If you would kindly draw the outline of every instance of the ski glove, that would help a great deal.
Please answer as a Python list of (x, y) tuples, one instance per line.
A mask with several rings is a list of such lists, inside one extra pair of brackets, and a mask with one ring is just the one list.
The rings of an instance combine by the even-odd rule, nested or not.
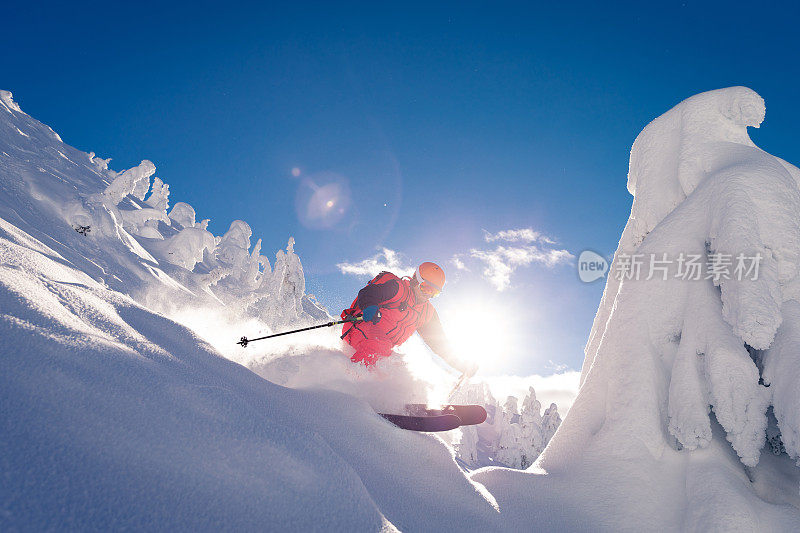
[(362, 313), (363, 319), (365, 322), (367, 321), (377, 324), (381, 318), (381, 314), (377, 305), (373, 305), (365, 308)]

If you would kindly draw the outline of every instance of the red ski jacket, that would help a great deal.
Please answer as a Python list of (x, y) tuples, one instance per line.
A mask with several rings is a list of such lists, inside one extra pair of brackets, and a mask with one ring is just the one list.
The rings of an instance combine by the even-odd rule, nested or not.
[(418, 330), (422, 338), (434, 352), (440, 355), (449, 355), (450, 350), (437, 313), (429, 301), (417, 302), (410, 284), (410, 278), (400, 278), (389, 272), (382, 272), (362, 288), (350, 307), (341, 313), (342, 318), (360, 313), (363, 309), (375, 304), (380, 308), (381, 318), (377, 324), (366, 322), (355, 324), (343, 324), (343, 338), (357, 349), (367, 340), (373, 340), (394, 347), (403, 343)]

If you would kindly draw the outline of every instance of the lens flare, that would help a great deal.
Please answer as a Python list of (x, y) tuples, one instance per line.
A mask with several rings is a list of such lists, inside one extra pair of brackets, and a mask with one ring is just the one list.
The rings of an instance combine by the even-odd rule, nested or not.
[(298, 189), (296, 197), (296, 212), (301, 223), (305, 226), (312, 229), (328, 229), (340, 222), (349, 211), (352, 202), (350, 190), (347, 179), (340, 175), (333, 173), (322, 173), (303, 179)]

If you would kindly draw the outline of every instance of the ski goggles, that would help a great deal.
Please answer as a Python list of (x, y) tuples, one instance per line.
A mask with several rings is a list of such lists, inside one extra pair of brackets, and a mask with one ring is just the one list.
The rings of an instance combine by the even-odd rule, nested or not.
[(414, 274), (418, 283), (419, 289), (421, 293), (430, 298), (436, 297), (440, 294), (441, 290), (439, 287), (432, 283), (421, 278), (418, 272)]

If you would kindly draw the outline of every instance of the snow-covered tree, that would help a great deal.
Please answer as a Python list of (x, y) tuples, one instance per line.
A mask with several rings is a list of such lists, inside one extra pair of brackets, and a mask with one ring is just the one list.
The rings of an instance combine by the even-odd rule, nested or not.
[(160, 239), (164, 237), (156, 230), (158, 221), (168, 224), (169, 220), (165, 211), (151, 208), (147, 208), (118, 210), (123, 222), (123, 228), (129, 233), (139, 236)]
[(150, 186), (149, 178), (153, 175), (156, 169), (155, 165), (151, 162), (147, 160), (143, 160), (138, 166), (127, 170), (117, 175), (109, 186), (102, 193), (104, 202), (111, 206), (117, 206), (126, 196), (131, 195), (142, 201)]
[(169, 205), (168, 201), (169, 193), (169, 185), (165, 184), (160, 178), (155, 177), (151, 189), (151, 193), (145, 203), (154, 209), (166, 213)]
[(469, 465), (477, 465), (479, 460), (478, 451), (479, 438), (477, 426), (466, 426), (459, 429), (460, 433), (457, 441), (454, 445), (457, 456)]
[(459, 458), (471, 467), (498, 465), (524, 469), (533, 464), (547, 444), (560, 423), (560, 419), (554, 403), (542, 416), (540, 403), (536, 398), (535, 390), (531, 386), (522, 403), (522, 408), (518, 412), (518, 400), (514, 397), (509, 397), (502, 405), (495, 399), (486, 383), (482, 382), (472, 382), (462, 386), (453, 398), (454, 403), (476, 404), (484, 406), (487, 411), (487, 420), (482, 424), (461, 429), (461, 434), (453, 444)]
[(177, 202), (169, 213), (169, 218), (185, 228), (194, 227), (196, 214), (194, 208), (189, 204), (182, 202)]
[(260, 299), (255, 307), (261, 310), (261, 315), (271, 316), (273, 325), (284, 325), (296, 322), (307, 315), (303, 310), (303, 298), (305, 294), (305, 281), (303, 269), (299, 258), (294, 251), (295, 238), (290, 237), (285, 251), (278, 250), (271, 274), (264, 275), (259, 288), (259, 292), (271, 295), (269, 300)]
[(203, 261), (205, 252), (214, 250), (217, 244), (215, 237), (205, 229), (196, 225), (195, 227), (184, 227), (177, 234), (166, 240), (162, 248), (165, 260), (174, 265), (180, 266), (190, 271), (194, 269), (197, 264)]
[[(733, 487), (732, 476), (766, 481), (770, 477), (756, 472), (766, 440), (770, 405), (785, 451), (794, 461), (800, 459), (800, 278), (800, 169), (754, 146), (746, 128), (759, 126), (765, 117), (765, 102), (751, 89), (735, 87), (694, 95), (650, 123), (635, 140), (631, 153), (627, 188), (634, 197), (630, 217), (620, 240), (586, 349), (580, 393), (538, 464), (543, 470), (565, 476), (580, 475), (589, 463), (649, 465), (654, 475), (645, 485), (658, 491), (636, 502), (641, 512), (660, 513), (659, 502), (675, 487), (689, 487), (685, 515), (711, 529), (729, 529), (731, 513), (737, 513), (737, 527), (748, 529), (758, 521), (751, 506), (764, 494), (754, 481), (733, 492), (704, 492), (700, 487)], [(628, 490), (608, 493), (618, 503), (639, 495), (629, 487), (646, 486), (609, 467), (610, 487), (624, 476)], [(731, 448), (743, 465), (738, 469), (729, 459)], [(652, 273), (652, 263), (667, 267)], [(685, 469), (671, 469), (676, 464), (692, 465)]]
[(520, 429), (520, 466), (524, 469), (531, 465), (544, 448), (546, 441), (550, 439), (544, 439), (543, 428), (543, 421), (541, 413), (541, 404), (536, 398), (536, 394), (534, 388), (530, 387), (528, 393), (524, 399), (519, 421)]
[(217, 260), (224, 266), (230, 270), (230, 274), (238, 281), (246, 272), (250, 254), (248, 253), (252, 231), (249, 225), (245, 222), (241, 220), (236, 220), (231, 223), (229, 230), (223, 235), (219, 244), (215, 252)]
[(113, 171), (110, 171), (108, 167), (110, 163), (111, 158), (104, 159), (96, 156), (95, 152), (90, 152), (88, 155), (91, 162), (97, 169), (102, 174), (106, 174), (113, 173)]
[(518, 423), (514, 423), (519, 415), (517, 411), (518, 401), (516, 397), (509, 396), (504, 403), (499, 425), (499, 436), (495, 455), (495, 459), (501, 463), (513, 468), (521, 468), (523, 452), (521, 448), (522, 429)]
[(561, 423), (561, 418), (559, 414), (555, 403), (551, 403), (551, 405), (546, 409), (544, 414), (542, 417), (542, 438), (545, 446), (552, 438)]

